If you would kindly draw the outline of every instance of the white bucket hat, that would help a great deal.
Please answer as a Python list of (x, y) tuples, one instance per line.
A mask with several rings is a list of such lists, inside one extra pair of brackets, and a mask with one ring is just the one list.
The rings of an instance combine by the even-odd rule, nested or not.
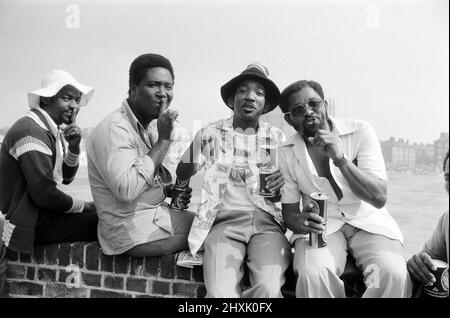
[(79, 90), (82, 94), (79, 106), (84, 106), (88, 103), (94, 92), (93, 88), (80, 83), (69, 73), (63, 70), (53, 70), (44, 76), (41, 81), (41, 88), (37, 90), (28, 93), (28, 100), (30, 108), (34, 108), (39, 107), (40, 97), (52, 97), (56, 95), (64, 86), (69, 85), (74, 87)]

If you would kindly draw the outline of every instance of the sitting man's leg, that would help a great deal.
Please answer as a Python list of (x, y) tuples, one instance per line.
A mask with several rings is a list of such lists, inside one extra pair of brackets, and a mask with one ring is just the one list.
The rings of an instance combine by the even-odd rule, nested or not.
[(251, 232), (251, 222), (252, 218), (251, 213), (238, 211), (222, 211), (218, 213), (214, 224), (204, 243), (204, 259), (203, 266), (204, 280), (208, 298), (237, 298), (241, 297), (241, 285), (244, 274), (244, 260), (246, 253), (246, 248)]
[(251, 287), (243, 292), (243, 297), (264, 298), (282, 298), (281, 289), (285, 282), (285, 273), (291, 261), (291, 247), (285, 236), (281, 231), (275, 229), (274, 231), (261, 233), (254, 235), (247, 246), (249, 275)]
[(349, 248), (352, 252), (357, 266), (363, 271), (364, 281), (367, 287), (363, 297), (372, 297), (376, 298), (385, 297), (392, 297), (396, 298), (403, 297), (410, 297), (412, 293), (412, 282), (409, 276), (406, 266), (406, 262), (402, 254), (402, 246), (400, 241), (391, 239), (381, 235), (374, 234), (361, 230), (357, 230), (355, 234), (349, 238)]
[(305, 238), (298, 238), (295, 242), (295, 252), (293, 265), (294, 271), (297, 275), (296, 298), (324, 298), (337, 297), (342, 298), (346, 297), (344, 283), (340, 278), (345, 268), (347, 252), (347, 242), (342, 232), (338, 231), (329, 236), (327, 240), (327, 246), (319, 248), (311, 247)]
[(47, 244), (63, 242), (70, 242), (83, 241), (87, 242), (92, 241), (97, 241), (97, 231), (98, 217), (96, 213), (87, 212), (68, 214), (58, 214), (46, 212), (40, 212), (36, 228), (36, 235), (35, 244)]
[[(193, 212), (186, 210), (181, 211), (177, 210), (169, 209), (173, 233), (173, 235), (167, 238), (161, 239), (154, 241), (137, 245), (125, 252), (125, 254), (136, 257), (157, 256), (179, 252), (188, 249), (188, 243), (187, 238), (195, 215)], [(159, 229), (161, 231), (165, 230)]]

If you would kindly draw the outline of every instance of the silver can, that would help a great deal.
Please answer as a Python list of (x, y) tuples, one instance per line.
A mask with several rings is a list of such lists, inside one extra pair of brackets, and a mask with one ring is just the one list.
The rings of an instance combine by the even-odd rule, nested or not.
[(321, 234), (311, 233), (309, 235), (309, 242), (311, 246), (315, 248), (319, 248), (323, 247), (327, 245), (326, 228), (328, 209), (328, 196), (320, 192), (314, 192), (310, 194), (311, 201), (314, 206), (314, 212), (316, 213), (324, 219), (324, 223), (325, 229)]

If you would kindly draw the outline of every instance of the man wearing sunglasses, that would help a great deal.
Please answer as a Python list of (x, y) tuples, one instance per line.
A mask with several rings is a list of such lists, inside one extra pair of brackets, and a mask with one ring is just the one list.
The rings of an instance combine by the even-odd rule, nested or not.
[[(369, 123), (361, 120), (339, 120), (328, 116), (327, 107), (322, 88), (318, 82), (302, 80), (289, 85), (281, 94), (280, 105), (286, 120), (297, 132), (280, 151), (280, 167), (285, 179), (281, 201), (285, 223), (294, 233), (291, 240), (295, 248), (294, 269), (297, 275), (296, 297), (346, 297), (344, 284), (340, 277), (344, 271), (348, 252), (354, 257), (356, 265), (363, 273), (366, 289), (362, 297), (409, 297), (411, 293), (411, 283), (402, 254), (402, 243), (403, 239), (400, 229), (385, 207), (387, 192), (387, 176), (379, 142), (373, 129)], [(328, 221), (315, 214), (309, 195), (314, 192), (320, 192), (328, 196)], [(326, 247), (316, 248), (310, 245), (307, 239), (309, 233), (323, 234), (327, 242)]]

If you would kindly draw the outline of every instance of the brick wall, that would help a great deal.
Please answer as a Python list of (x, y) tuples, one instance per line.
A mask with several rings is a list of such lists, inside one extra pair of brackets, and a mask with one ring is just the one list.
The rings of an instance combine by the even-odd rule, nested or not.
[(150, 257), (140, 258), (124, 256), (108, 256), (102, 253), (98, 242), (86, 243), (78, 242), (76, 243), (53, 244), (44, 246), (36, 246), (33, 255), (23, 254), (8, 251), (7, 280), (7, 287), (10, 297), (72, 297), (76, 298), (123, 297), (141, 298), (146, 297), (204, 297), (205, 293), (203, 278), (202, 267), (195, 267), (191, 269), (176, 266), (176, 253), (159, 257)]
[[(176, 266), (176, 259), (179, 254), (171, 254), (158, 257), (150, 257), (108, 256), (102, 253), (98, 242), (78, 242), (36, 246), (32, 255), (8, 251), (7, 278), (7, 289), (10, 297), (58, 297), (81, 298), (150, 298), (154, 297), (171, 298), (185, 297), (194, 298), (203, 298), (206, 292), (203, 281), (203, 270), (201, 266), (196, 266), (192, 269)], [(360, 297), (364, 289), (361, 275), (356, 268), (352, 260), (348, 257), (347, 265), (342, 277), (346, 288), (347, 297)], [(296, 280), (291, 265), (286, 273), (286, 283), (283, 287), (282, 292), (285, 297), (291, 298), (295, 296), (295, 284)], [(247, 270), (244, 279), (244, 288), (249, 285)]]

